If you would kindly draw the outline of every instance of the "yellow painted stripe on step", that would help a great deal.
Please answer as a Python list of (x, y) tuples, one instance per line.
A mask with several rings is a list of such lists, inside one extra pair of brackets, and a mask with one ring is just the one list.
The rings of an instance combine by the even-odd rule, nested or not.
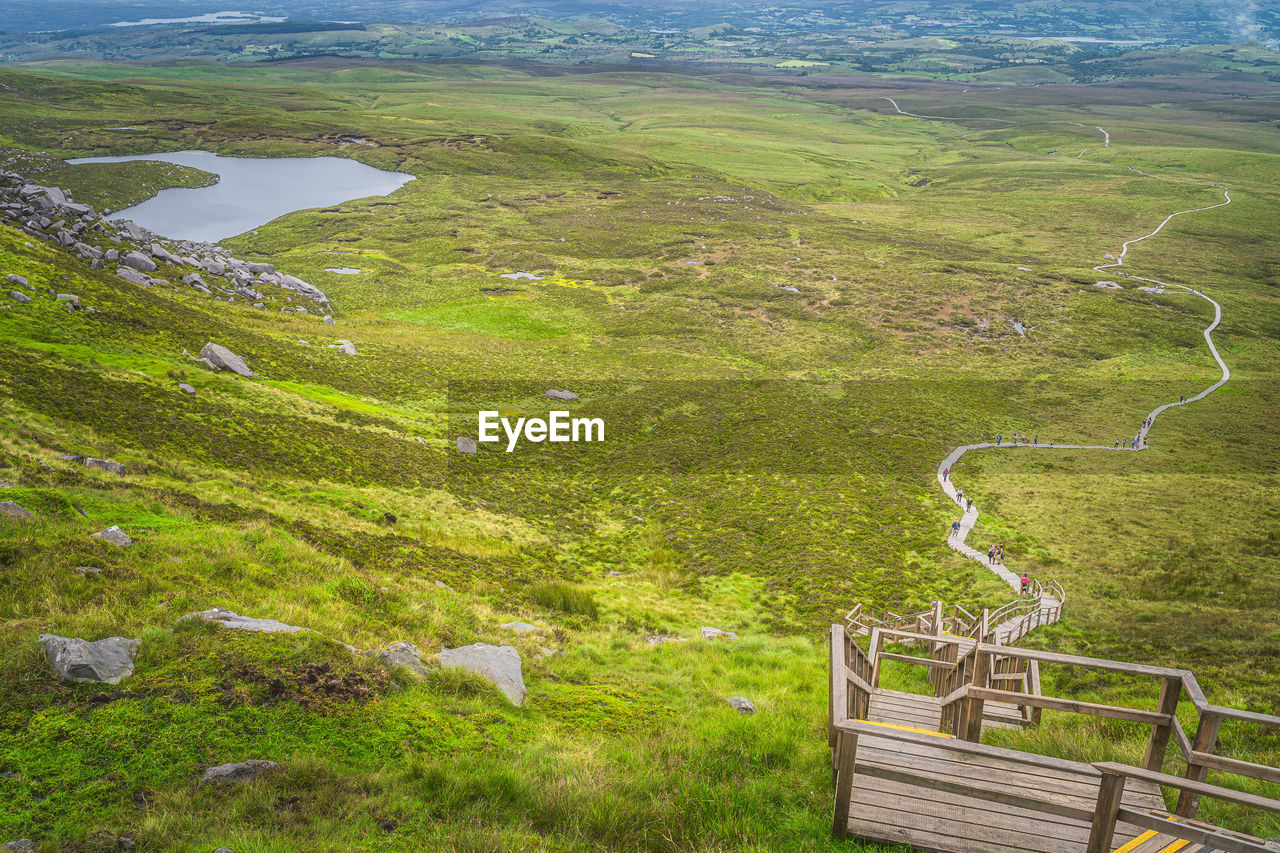
[(1144, 843), (1160, 834), (1154, 830), (1149, 830), (1125, 844), (1115, 850), (1114, 853), (1128, 853)]
[(1176, 853), (1191, 843), (1189, 840), (1178, 840), (1159, 851), (1159, 853)]
[(873, 725), (900, 730), (926, 734), (951, 739), (952, 735), (940, 732), (925, 729), (890, 723), (866, 720), (860, 721)]

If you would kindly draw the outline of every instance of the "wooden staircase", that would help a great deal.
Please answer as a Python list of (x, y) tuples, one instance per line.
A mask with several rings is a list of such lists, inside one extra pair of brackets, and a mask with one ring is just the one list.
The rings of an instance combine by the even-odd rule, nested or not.
[[(944, 853), (1276, 853), (1280, 846), (1195, 820), (1199, 797), (1208, 796), (1280, 814), (1280, 802), (1204, 782), (1208, 771), (1280, 783), (1280, 769), (1219, 755), (1214, 750), (1222, 721), (1280, 728), (1280, 718), (1211, 705), (1188, 671), (1016, 648), (978, 638), (1000, 639), (998, 632), (986, 631), (973, 638), (943, 631), (960, 628), (953, 611), (943, 614), (936, 604), (930, 616), (912, 615), (911, 627), (931, 627), (931, 634), (889, 627), (887, 618), (858, 637), (839, 624), (831, 628), (829, 735), (836, 789), (833, 829), (836, 835)], [(980, 743), (983, 732), (1006, 726), (1039, 726), (1044, 711), (1088, 715), (1150, 725), (1148, 748), (1141, 766), (1070, 761)], [(1039, 682), (1040, 666), (1061, 666), (1158, 682), (1160, 692), (1153, 709), (1110, 706), (1043, 695)], [(933, 695), (886, 689), (879, 684), (886, 667), (927, 667)], [(1184, 694), (1199, 719), (1189, 738), (1175, 713)], [(1170, 747), (1186, 764), (1181, 776), (1162, 773)], [(1169, 812), (1161, 788), (1179, 792), (1177, 808)]]

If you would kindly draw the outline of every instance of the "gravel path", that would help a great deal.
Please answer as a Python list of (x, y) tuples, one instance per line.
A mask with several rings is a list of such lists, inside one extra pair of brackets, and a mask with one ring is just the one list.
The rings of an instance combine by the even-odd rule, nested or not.
[[(1222, 311), (1220, 304), (1202, 292), (1186, 286), (1120, 272), (1116, 274), (1164, 288), (1195, 295), (1209, 302), (1214, 307), (1214, 319), (1203, 332), (1210, 353), (1221, 370), (1221, 378), (1195, 396), (1157, 406), (1145, 419), (1145, 424), (1136, 432), (1137, 440), (1131, 448), (1102, 445), (1033, 444), (1007, 442), (988, 442), (963, 445), (955, 449), (939, 464), (936, 476), (943, 491), (962, 508), (959, 530), (948, 537), (947, 545), (964, 556), (978, 562), (1016, 590), (1020, 590), (1020, 576), (1001, 563), (990, 563), (986, 554), (968, 545), (966, 541), (979, 516), (977, 505), (966, 507), (949, 475), (944, 478), (944, 471), (952, 470), (967, 452), (990, 449), (1029, 451), (1047, 451), (1067, 449), (1130, 452), (1145, 450), (1148, 445), (1148, 436), (1157, 417), (1166, 410), (1201, 400), (1230, 380), (1230, 371), (1214, 344), (1212, 333), (1221, 323)], [(1213, 184), (1223, 190), (1224, 200), (1217, 204), (1177, 211), (1170, 214), (1151, 232), (1123, 243), (1121, 251), (1114, 261), (1093, 268), (1097, 272), (1123, 267), (1129, 249), (1136, 244), (1156, 236), (1176, 217), (1228, 206), (1232, 200), (1227, 186)], [(996, 628), (1001, 639), (1017, 634), (1025, 621), (1056, 611), (1061, 602), (1045, 592), (1040, 599), (1040, 614), (1034, 611), (1012, 618)], [(964, 118), (920, 115), (903, 111), (894, 99), (885, 97), (898, 114), (922, 119), (959, 122), (972, 121), (989, 121), (1013, 125), (1046, 123), (1088, 127), (1083, 124), (1066, 121), (1022, 122), (1000, 119)], [(1092, 126), (1103, 134), (1104, 146), (1110, 148), (1110, 134), (1102, 127)], [(1137, 169), (1125, 166), (1130, 170), (1151, 178), (1161, 179)]]

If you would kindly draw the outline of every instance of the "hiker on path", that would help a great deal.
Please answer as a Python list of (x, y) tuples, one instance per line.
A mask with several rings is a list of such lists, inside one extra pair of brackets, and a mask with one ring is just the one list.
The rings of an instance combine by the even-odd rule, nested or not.
[(1120, 440), (1116, 440), (1114, 445), (1115, 449), (1120, 447)]
[(1002, 434), (998, 434), (996, 440), (996, 444), (999, 445), (1002, 443)]
[(960, 522), (957, 520), (952, 523), (952, 536), (954, 537), (959, 535), (960, 527)]
[(957, 498), (956, 498), (959, 503), (963, 503), (964, 493), (963, 489), (959, 489), (957, 492)]
[(995, 545), (991, 545), (988, 550), (987, 555), (989, 564), (994, 566), (995, 562)]
[(967, 499), (966, 511), (972, 510), (973, 506), (973, 501), (972, 497)]
[(1038, 435), (1036, 435), (1033, 440), (1033, 444), (1037, 446), (1038, 446)]
[(1031, 582), (1029, 576), (1023, 575), (1020, 580), (1021, 587), (1020, 590), (1021, 594), (1028, 594), (1030, 590), (1030, 586)]
[(999, 544), (997, 548), (997, 561), (1003, 565), (1004, 549), (1003, 544)]
[(942, 476), (943, 482), (947, 481), (949, 477), (949, 473), (950, 469), (947, 468), (943, 470)]

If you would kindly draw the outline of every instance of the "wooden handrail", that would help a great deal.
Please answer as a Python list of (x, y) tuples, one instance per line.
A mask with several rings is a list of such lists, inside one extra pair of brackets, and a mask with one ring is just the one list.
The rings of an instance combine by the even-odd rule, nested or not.
[(1207, 848), (1222, 853), (1275, 853), (1275, 848), (1268, 845), (1262, 839), (1245, 837), (1214, 827), (1192, 824), (1161, 815), (1121, 806), (1116, 813), (1117, 820), (1142, 828), (1203, 845)]
[(1280, 768), (1250, 762), (1198, 751), (1191, 751), (1189, 758), (1189, 762), (1200, 766), (1270, 782), (1280, 783)]
[(1229, 802), (1280, 814), (1280, 801), (1203, 782), (1199, 782), (1172, 775), (1112, 762), (1094, 763), (1093, 766), (1101, 772), (1147, 781), (1158, 785), (1192, 792), (1202, 796), (1209, 796)]
[(1071, 700), (1067, 700), (1046, 696), (1033, 696), (1010, 691), (982, 688), (969, 685), (967, 695), (972, 698), (1023, 704), (1046, 709), (1067, 711), (1092, 716), (1158, 725), (1169, 723), (1170, 715), (1157, 712)]

